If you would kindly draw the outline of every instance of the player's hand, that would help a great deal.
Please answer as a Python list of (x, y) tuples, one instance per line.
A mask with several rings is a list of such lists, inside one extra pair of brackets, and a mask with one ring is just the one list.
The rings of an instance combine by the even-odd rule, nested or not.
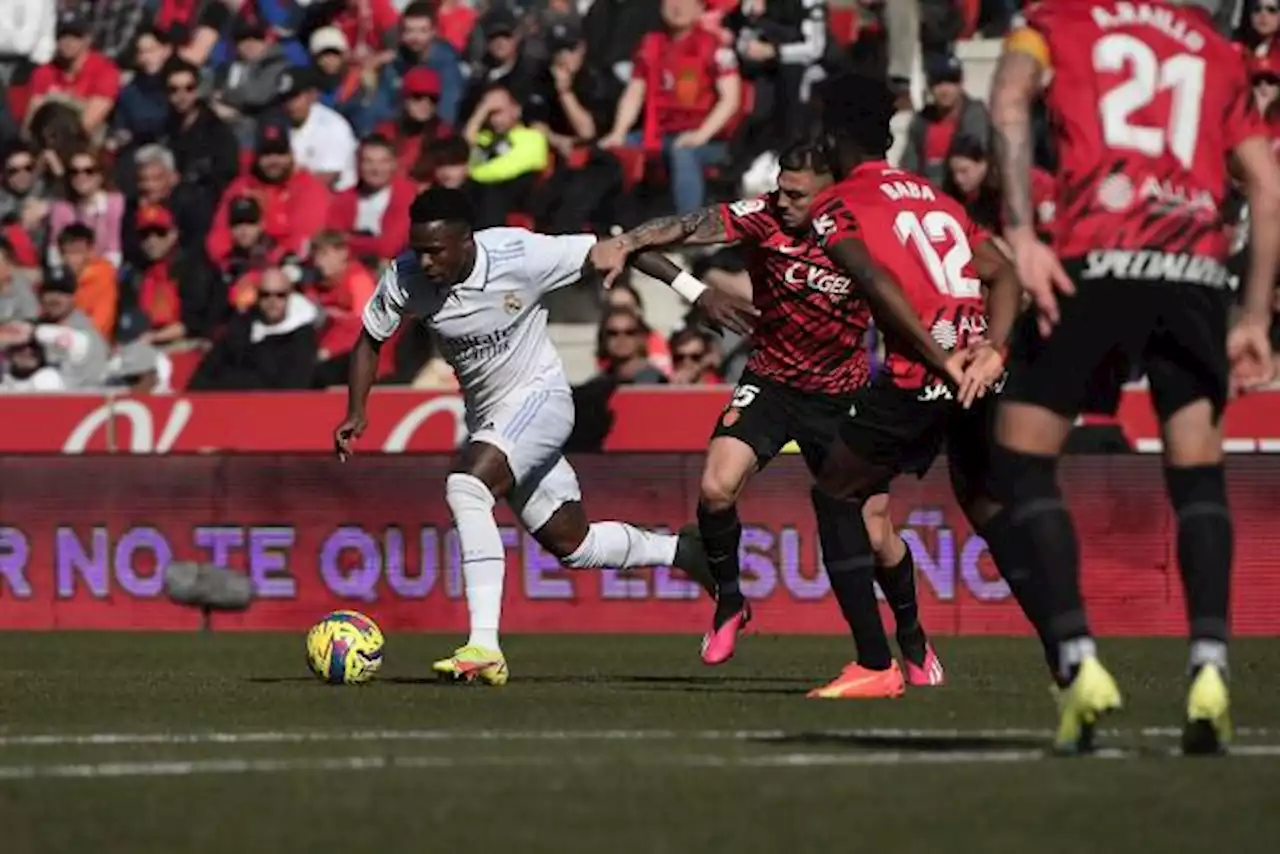
[(603, 279), (602, 284), (605, 289), (609, 288), (625, 268), (629, 254), (629, 245), (619, 237), (598, 241), (589, 251), (588, 262), (592, 267)]
[(717, 329), (726, 328), (741, 335), (750, 335), (759, 312), (750, 300), (713, 288), (709, 288), (700, 295), (694, 303), (695, 308), (706, 318), (708, 324)]
[(352, 445), (363, 433), (367, 426), (367, 417), (362, 413), (348, 413), (347, 417), (336, 429), (334, 433), (335, 452), (339, 461), (344, 462), (353, 455)]
[(1042, 336), (1047, 336), (1060, 319), (1058, 294), (1073, 295), (1076, 289), (1052, 249), (1040, 241), (1030, 229), (1020, 229), (1007, 235), (1013, 254), (1016, 269), (1024, 290), (1031, 298), (1037, 310), (1039, 330)]
[(969, 360), (958, 388), (957, 399), (961, 406), (967, 409), (975, 402), (980, 399), (1005, 375), (1005, 359), (1003, 353), (987, 341), (968, 347), (966, 351)]
[(1268, 384), (1273, 379), (1275, 372), (1268, 326), (1265, 321), (1242, 318), (1233, 326), (1228, 336), (1227, 350), (1231, 365), (1231, 389), (1233, 393), (1241, 393)]

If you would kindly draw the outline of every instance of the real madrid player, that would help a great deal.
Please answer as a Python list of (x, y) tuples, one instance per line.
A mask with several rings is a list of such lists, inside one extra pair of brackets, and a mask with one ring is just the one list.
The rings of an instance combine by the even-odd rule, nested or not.
[(577, 477), (561, 451), (574, 425), (574, 403), (562, 363), (547, 335), (547, 313), (540, 303), (542, 296), (617, 265), (617, 241), (598, 242), (593, 235), (546, 236), (513, 227), (473, 231), (474, 213), (463, 192), (435, 187), (420, 194), (411, 205), (410, 248), (392, 260), (363, 313), (363, 331), (351, 357), (348, 414), (335, 431), (335, 446), (340, 461), (352, 455), (352, 442), (366, 429), (366, 402), (375, 377), (379, 349), (406, 317), (425, 323), (436, 335), (463, 391), (469, 436), (446, 480), (445, 496), (458, 532), (470, 625), (468, 642), (432, 666), (441, 676), (501, 686), (509, 674), (498, 636), (505, 567), (504, 548), (493, 511), (496, 500), (505, 498), (534, 538), (568, 568), (622, 568), (673, 564), (712, 590), (702, 545), (693, 527), (676, 535), (656, 533), (615, 521), (590, 523), (583, 510)]

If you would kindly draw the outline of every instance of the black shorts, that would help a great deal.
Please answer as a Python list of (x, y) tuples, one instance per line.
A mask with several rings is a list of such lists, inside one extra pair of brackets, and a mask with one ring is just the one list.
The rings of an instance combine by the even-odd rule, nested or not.
[(860, 458), (896, 474), (909, 473), (923, 478), (945, 446), (948, 452), (952, 480), (958, 490), (981, 491), (986, 484), (997, 395), (988, 394), (967, 409), (960, 407), (942, 386), (926, 389), (905, 389), (894, 386), (887, 378), (879, 378), (855, 394), (839, 431), (840, 439)]
[(1124, 382), (1146, 373), (1155, 407), (1162, 420), (1198, 399), (1209, 399), (1220, 417), (1227, 399), (1229, 369), (1226, 342), (1230, 292), (1208, 286), (1156, 280), (1144, 281), (1111, 278), (1085, 279), (1083, 260), (1063, 264), (1077, 287), (1075, 296), (1059, 296), (1061, 320), (1046, 339), (1038, 333), (1034, 311), (1025, 312), (1016, 325), (1010, 356), (1004, 399), (1038, 405), (1071, 419), (1082, 412), (1114, 415)]
[(839, 426), (848, 411), (851, 398), (802, 391), (747, 371), (741, 377), (729, 406), (725, 409), (712, 434), (713, 438), (732, 437), (748, 445), (756, 455), (758, 468), (762, 469), (791, 441), (795, 441), (810, 471), (816, 476), (820, 470), (830, 443), (836, 438)]

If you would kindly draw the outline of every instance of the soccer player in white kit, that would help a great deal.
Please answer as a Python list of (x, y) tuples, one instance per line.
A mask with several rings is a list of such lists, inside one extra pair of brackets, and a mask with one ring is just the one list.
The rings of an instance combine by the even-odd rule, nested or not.
[(350, 456), (352, 442), (366, 429), (366, 401), (375, 377), (379, 348), (406, 318), (418, 319), (434, 331), (463, 391), (469, 436), (446, 480), (445, 496), (458, 532), (471, 633), (467, 643), (432, 667), (442, 677), (501, 686), (509, 677), (498, 636), (505, 567), (504, 548), (492, 508), (504, 497), (536, 540), (568, 568), (620, 568), (668, 565), (679, 567), (710, 591), (713, 587), (700, 539), (692, 526), (675, 535), (656, 533), (615, 521), (589, 523), (583, 509), (576, 473), (560, 452), (574, 425), (574, 402), (561, 360), (547, 336), (547, 313), (539, 302), (545, 294), (617, 265), (618, 247), (589, 235), (545, 236), (514, 227), (473, 231), (474, 213), (464, 193), (435, 187), (420, 193), (411, 206), (410, 249), (396, 257), (382, 276), (363, 314), (363, 330), (351, 359), (348, 415), (334, 433), (339, 460)]

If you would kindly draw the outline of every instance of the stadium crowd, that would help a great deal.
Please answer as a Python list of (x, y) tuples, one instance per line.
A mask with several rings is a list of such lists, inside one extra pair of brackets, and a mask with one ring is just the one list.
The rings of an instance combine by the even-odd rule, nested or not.
[[(924, 105), (910, 118), (900, 164), (940, 182), (986, 224), (999, 220), (997, 176), (989, 167), (990, 121), (985, 104), (966, 95), (956, 40), (1001, 35), (1016, 20), (1020, 3), (1008, 0), (338, 0), (14, 0), (0, 8), (0, 150), (0, 391), (129, 388), (139, 392), (180, 389), (294, 389), (340, 385), (379, 267), (406, 242), (409, 200), (426, 185), (462, 186), (471, 196), (483, 225), (517, 224), (554, 233), (609, 232), (656, 213), (681, 212), (769, 187), (786, 136), (808, 127), (813, 85), (825, 74), (848, 67), (886, 76), (911, 111), (910, 80), (919, 66), (928, 85)], [(598, 322), (596, 354), (602, 383), (707, 383), (733, 379), (745, 360), (745, 342), (710, 335), (690, 324), (667, 337), (647, 324), (640, 294), (624, 282), (606, 295), (570, 293), (550, 305), (553, 320)], [(1260, 101), (1273, 116), (1280, 82), (1280, 0), (1255, 0), (1238, 23)], [(454, 378), (424, 331), (406, 328), (382, 353), (381, 382), (450, 388)], [(694, 272), (706, 279), (746, 275), (731, 249), (694, 258)], [(1053, 152), (1037, 149), (1038, 214), (1046, 228), (1052, 221)]]

